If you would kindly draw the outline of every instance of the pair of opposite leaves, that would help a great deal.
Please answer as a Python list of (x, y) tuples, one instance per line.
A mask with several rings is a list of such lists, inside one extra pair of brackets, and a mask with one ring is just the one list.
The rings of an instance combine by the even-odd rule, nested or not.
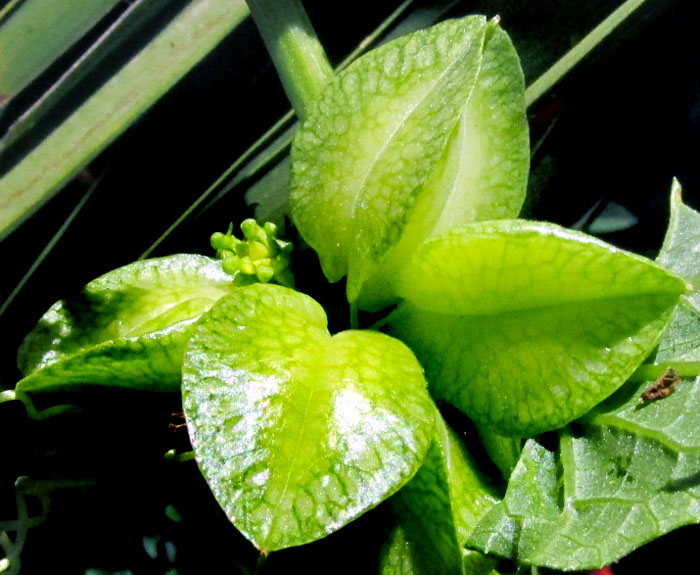
[[(336, 79), (297, 135), (293, 155), (292, 207), (296, 225), (317, 251), (330, 280), (348, 273), (348, 297), (371, 309), (398, 297), (405, 300), (391, 317), (392, 330), (412, 346), (426, 369), (435, 395), (455, 403), (480, 424), (506, 434), (527, 435), (561, 426), (585, 412), (617, 388), (652, 348), (685, 283), (648, 261), (556, 226), (508, 220), (472, 224), (453, 229), (457, 223), (516, 215), (522, 202), (527, 169), (527, 138), (519, 63), (506, 35), (494, 24), (477, 17), (446, 23), (389, 44), (362, 59)], [(349, 332), (330, 337), (322, 310), (310, 299), (281, 288), (255, 286), (238, 290), (225, 284), (215, 262), (196, 256), (176, 256), (164, 260), (134, 264), (89, 284), (80, 304), (57, 303), (24, 346), (21, 362), (28, 377), (17, 388), (28, 393), (72, 381), (140, 386), (178, 386), (182, 354), (186, 345), (184, 376), (185, 405), (197, 458), (211, 487), (232, 519), (260, 548), (271, 549), (307, 542), (332, 531), (397, 490), (417, 471), (431, 442), (433, 409), (418, 363), (401, 343), (380, 334)], [(205, 315), (193, 333), (189, 327), (203, 311)]]
[(620, 251), (586, 236), (547, 224), (504, 219), (516, 217), (524, 201), (529, 161), (523, 78), (517, 55), (506, 34), (492, 21), (476, 16), (445, 23), (387, 44), (356, 62), (333, 82), (294, 137), (290, 205), (294, 222), (304, 239), (316, 250), (329, 281), (337, 281), (347, 275), (347, 297), (362, 309), (377, 310), (400, 300), (399, 308), (389, 317), (390, 332), (409, 344), (426, 370), (434, 397), (457, 405), (481, 426), (507, 435), (526, 436), (562, 426), (585, 412), (619, 387), (651, 350), (685, 285), (649, 261)]

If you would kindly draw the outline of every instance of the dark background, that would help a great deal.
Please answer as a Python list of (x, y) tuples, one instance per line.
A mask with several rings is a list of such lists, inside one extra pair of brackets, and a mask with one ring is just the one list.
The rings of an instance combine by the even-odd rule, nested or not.
[[(51, 304), (105, 272), (134, 260), (242, 153), (288, 109), (288, 104), (253, 24), (247, 21), (49, 204), (0, 245), (0, 303), (4, 301), (93, 180), (104, 173), (99, 186), (67, 233), (0, 319), (3, 344), (0, 360), (0, 388), (12, 388), (19, 377), (14, 361), (17, 345)], [(700, 208), (700, 185), (697, 162), (700, 150), (700, 4), (695, 0), (651, 0), (529, 111), (532, 140), (536, 146), (525, 216), (572, 225), (597, 203), (599, 212), (609, 201), (622, 205), (638, 218), (638, 224), (602, 237), (616, 245), (653, 257), (660, 246), (668, 219), (668, 194), (673, 176), (683, 183), (687, 203)], [(26, 424), (21, 408), (4, 403), (0, 410), (3, 456), (0, 460), (0, 520), (13, 517), (12, 483), (17, 475), (40, 477), (98, 477), (97, 487), (56, 491), (48, 523), (30, 532), (22, 573), (84, 573), (90, 568), (138, 573), (164, 573), (176, 566), (180, 573), (237, 572), (235, 556), (254, 568), (255, 552), (226, 521), (193, 464), (163, 464), (161, 453), (187, 440), (167, 430), (171, 412), (180, 410), (177, 398), (130, 396), (122, 393), (86, 398), (86, 415), (43, 424)], [(601, 0), (464, 1), (460, 2), (414, 2), (412, 13), (427, 19), (439, 13), (447, 17), (478, 13), (501, 16), (501, 23), (520, 53), (528, 85), (622, 2)], [(307, 550), (291, 550), (272, 557), (264, 571), (291, 570), (297, 563), (304, 572), (367, 572), (381, 534), (373, 522), (365, 519)], [(304, 3), (333, 64), (338, 63), (400, 3), (379, 0), (344, 3), (309, 0)], [(247, 186), (239, 186), (205, 213), (189, 220), (158, 249), (155, 256), (182, 251), (209, 253), (208, 235), (250, 214), (242, 198)], [(615, 566), (615, 573), (650, 573), (657, 563), (666, 571), (681, 570), (699, 531), (693, 526), (661, 538)], [(128, 49), (105, 64), (105, 75), (129, 58)], [(184, 520), (175, 522), (164, 515), (165, 505), (174, 505)], [(156, 558), (148, 557), (143, 538), (155, 543)], [(168, 557), (166, 541), (178, 549), (173, 563)], [(52, 118), (54, 123), (70, 112), (69, 106)], [(38, 91), (50, 78), (40, 78), (32, 88)], [(76, 92), (74, 106), (86, 95)], [(347, 538), (358, 542), (348, 551)], [(173, 2), (174, 11), (186, 2)]]

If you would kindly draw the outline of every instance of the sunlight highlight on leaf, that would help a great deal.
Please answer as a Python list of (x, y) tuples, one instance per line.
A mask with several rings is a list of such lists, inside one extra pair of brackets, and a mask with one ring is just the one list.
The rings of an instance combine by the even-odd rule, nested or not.
[(269, 284), (256, 284), (222, 299), (198, 324), (186, 351), (183, 380), (183, 402), (197, 462), (213, 493), (233, 524), (263, 552), (309, 543), (330, 534), (396, 492), (419, 468), (433, 436), (434, 409), (421, 368), (410, 351), (399, 341), (377, 332), (345, 331), (330, 337), (323, 308), (306, 295)]
[(559, 427), (578, 417), (617, 389), (653, 349), (669, 316), (686, 287), (684, 282), (642, 257), (622, 251), (589, 236), (550, 224), (517, 220), (503, 220), (465, 226), (421, 244), (411, 262), (396, 279), (395, 290), (406, 299), (389, 318), (392, 333), (408, 343), (420, 359), (436, 397), (454, 404), (485, 428), (505, 435), (526, 436)]
[(224, 272), (220, 262), (204, 256), (181, 254), (165, 258), (136, 262), (113, 271), (91, 282), (76, 296), (58, 302), (47, 311), (32, 332), (25, 339), (18, 353), (18, 365), (25, 376), (16, 386), (21, 393), (67, 390), (79, 385), (97, 385), (152, 390), (178, 390), (180, 385), (182, 356), (192, 323), (221, 297), (236, 289), (229, 275)]

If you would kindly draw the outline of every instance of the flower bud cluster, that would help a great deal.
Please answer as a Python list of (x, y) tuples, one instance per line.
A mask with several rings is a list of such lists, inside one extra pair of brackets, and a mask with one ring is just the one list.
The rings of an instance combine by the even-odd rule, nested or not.
[(231, 223), (226, 234), (218, 232), (213, 234), (211, 238), (211, 245), (217, 252), (217, 257), (222, 260), (222, 265), (225, 272), (233, 276), (236, 283), (246, 285), (257, 282), (267, 283), (273, 281), (281, 285), (293, 287), (294, 281), (293, 274), (289, 268), (290, 260), (289, 255), (292, 249), (292, 243), (276, 238), (277, 228), (272, 222), (266, 222), (262, 227), (253, 219), (246, 219), (241, 224), (244, 240), (238, 239), (232, 233), (233, 227)]

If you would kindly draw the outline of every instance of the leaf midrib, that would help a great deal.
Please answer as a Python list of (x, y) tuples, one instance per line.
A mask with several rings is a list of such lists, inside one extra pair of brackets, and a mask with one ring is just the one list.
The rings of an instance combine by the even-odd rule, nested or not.
[[(401, 129), (413, 114), (433, 93), (436, 88), (442, 85), (442, 81), (445, 76), (452, 72), (457, 65), (462, 63), (468, 51), (460, 59), (449, 65), (438, 76), (434, 82), (408, 111), (403, 115), (398, 123), (390, 133), (383, 144), (371, 160), (370, 166), (358, 184), (353, 199), (350, 216), (351, 220), (355, 218), (357, 209), (362, 192), (365, 188), (367, 183), (375, 173), (377, 165), (384, 152), (394, 140), (396, 135)], [(479, 71), (481, 67), (481, 60), (486, 38), (486, 28), (488, 24), (485, 22), (482, 32), (481, 47), (479, 51)], [(477, 72), (473, 83), (469, 89), (469, 93), (464, 101), (466, 106), (476, 85), (479, 73)], [(455, 121), (451, 129), (445, 132), (449, 134), (461, 117), (461, 113)], [(445, 137), (445, 142), (444, 149), (450, 137)]]

